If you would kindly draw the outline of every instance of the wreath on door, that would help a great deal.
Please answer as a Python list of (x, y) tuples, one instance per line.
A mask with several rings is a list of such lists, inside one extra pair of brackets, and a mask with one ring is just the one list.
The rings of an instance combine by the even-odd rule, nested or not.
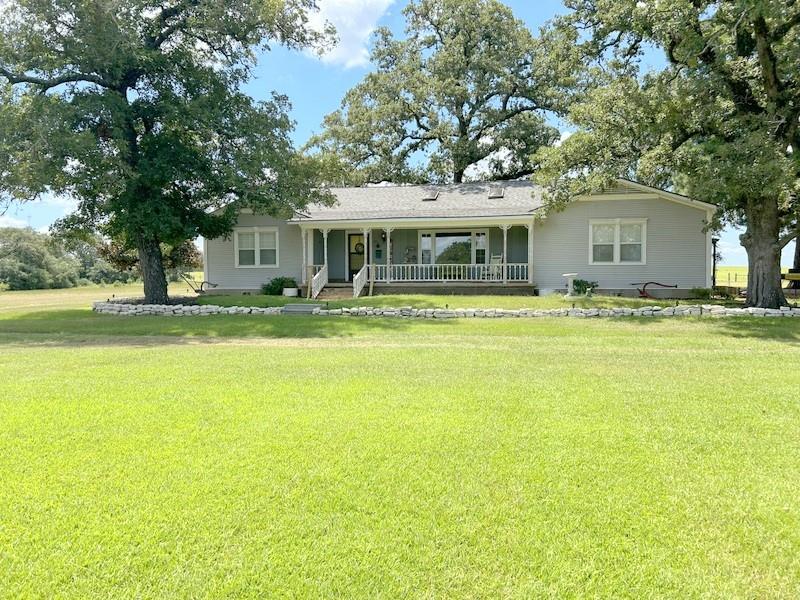
[(357, 242), (354, 247), (355, 252), (358, 254), (363, 254), (364, 252), (364, 244), (360, 242)]

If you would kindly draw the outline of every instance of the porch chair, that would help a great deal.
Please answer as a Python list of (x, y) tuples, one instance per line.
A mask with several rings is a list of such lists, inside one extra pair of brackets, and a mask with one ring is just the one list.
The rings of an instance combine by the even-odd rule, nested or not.
[(503, 254), (493, 255), (490, 258), (490, 262), (488, 272), (488, 279), (493, 280), (499, 280), (503, 279), (502, 265), (503, 263)]

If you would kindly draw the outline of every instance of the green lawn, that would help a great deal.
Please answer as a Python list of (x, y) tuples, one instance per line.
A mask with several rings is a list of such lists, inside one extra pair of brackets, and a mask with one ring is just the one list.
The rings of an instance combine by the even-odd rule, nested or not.
[(562, 597), (797, 598), (800, 590), (800, 319), (457, 320), (453, 321), (238, 316), (121, 318), (87, 311), (91, 292), (0, 293), (0, 596), (92, 598), (233, 597)]
[[(675, 304), (675, 300), (661, 299), (644, 299), (629, 297), (595, 296), (591, 298), (581, 297), (569, 298), (556, 294), (546, 296), (492, 295), (465, 295), (387, 294), (385, 295), (363, 296), (357, 299), (322, 300), (318, 302), (334, 308), (360, 306), (383, 307), (399, 307), (408, 306), (416, 308), (494, 308), (511, 309), (532, 308), (537, 309), (568, 308), (574, 305), (581, 308), (628, 307), (635, 308), (645, 306), (669, 306)], [(282, 296), (252, 295), (210, 295), (199, 298), (200, 304), (211, 304), (223, 306), (282, 306), (288, 303), (304, 303), (310, 301), (300, 298), (287, 298)], [(706, 300), (681, 300), (683, 304), (709, 302)]]

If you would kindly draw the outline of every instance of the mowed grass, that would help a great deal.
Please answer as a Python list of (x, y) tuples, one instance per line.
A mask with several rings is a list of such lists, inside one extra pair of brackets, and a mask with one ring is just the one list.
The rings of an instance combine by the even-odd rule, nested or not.
[(800, 595), (800, 322), (788, 319), (467, 320), (439, 322), (387, 319), (233, 316), (171, 318), (94, 315), (67, 293), (57, 309), (44, 300), (31, 309), (0, 293), (0, 595), (8, 597), (449, 597), (714, 597), (793, 598)]
[[(386, 294), (360, 297), (356, 299), (349, 298), (312, 301), (301, 298), (289, 298), (281, 296), (255, 295), (213, 295), (201, 296), (198, 300), (201, 304), (210, 304), (222, 306), (255, 306), (259, 307), (280, 306), (290, 303), (303, 303), (310, 302), (323, 304), (333, 308), (364, 306), (375, 307), (455, 308), (545, 309), (579, 307), (584, 308), (625, 307), (636, 308), (646, 306), (672, 306), (677, 301), (668, 299), (646, 299), (630, 297), (596, 296), (588, 298), (583, 296), (568, 298), (560, 294), (541, 296), (503, 295), (457, 295), (435, 294)], [(680, 301), (684, 304), (706, 303), (708, 300), (693, 300), (689, 299)]]

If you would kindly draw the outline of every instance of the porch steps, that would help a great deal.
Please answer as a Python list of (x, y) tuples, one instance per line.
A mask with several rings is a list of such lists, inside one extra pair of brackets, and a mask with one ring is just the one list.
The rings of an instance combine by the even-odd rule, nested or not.
[(319, 308), (323, 306), (322, 304), (308, 303), (302, 304), (288, 304), (284, 306), (282, 310), (282, 314), (297, 315), (305, 315), (312, 314), (315, 308)]
[(326, 286), (317, 297), (317, 300), (334, 300), (353, 299), (353, 292), (352, 283), (347, 287), (334, 287)]

